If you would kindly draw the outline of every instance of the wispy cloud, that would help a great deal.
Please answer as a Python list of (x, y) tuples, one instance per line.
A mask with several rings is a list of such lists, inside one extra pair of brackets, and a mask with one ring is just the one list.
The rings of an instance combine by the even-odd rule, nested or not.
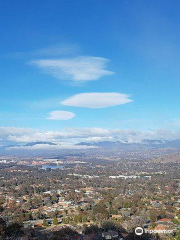
[(3, 56), (5, 57), (19, 59), (25, 59), (34, 57), (38, 58), (42, 58), (42, 57), (46, 58), (53, 57), (72, 56), (76, 55), (80, 52), (80, 48), (78, 46), (70, 44), (55, 44), (57, 45), (53, 45), (38, 49), (28, 51), (20, 52), (22, 51), (9, 53)]
[(83, 93), (75, 95), (61, 102), (62, 105), (69, 106), (79, 107), (92, 108), (103, 108), (107, 107), (120, 105), (128, 103), (134, 101), (132, 100), (131, 100), (129, 95), (125, 94), (117, 93), (116, 92), (106, 93), (93, 92), (91, 93)]
[(73, 118), (74, 116), (75, 118), (75, 114), (71, 112), (67, 111), (53, 111), (49, 113), (50, 116), (46, 119), (53, 120), (68, 120)]
[(78, 46), (65, 44), (59, 44), (61, 45), (56, 45), (50, 46), (36, 50), (31, 52), (31, 55), (42, 57), (42, 56), (47, 57), (55, 56), (57, 57), (67, 55), (65, 56), (69, 55), (73, 55), (78, 53), (80, 49), (79, 48)]
[(43, 59), (32, 61), (31, 63), (35, 65), (41, 69), (46, 71), (47, 72), (60, 79), (66, 79), (74, 81), (86, 81), (97, 80), (104, 76), (111, 75), (115, 73), (106, 69), (106, 66), (109, 60), (105, 59), (106, 58), (87, 56), (82, 56), (80, 57), (73, 58), (57, 59)]

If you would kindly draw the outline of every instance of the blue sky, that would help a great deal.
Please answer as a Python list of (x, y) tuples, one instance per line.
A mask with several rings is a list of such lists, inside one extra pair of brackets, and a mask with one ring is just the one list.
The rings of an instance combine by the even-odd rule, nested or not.
[(13, 128), (35, 129), (39, 131), (60, 131), (66, 128), (89, 128), (114, 129), (140, 131), (156, 131), (163, 129), (178, 132), (180, 124), (180, 113), (179, 109), (180, 103), (180, 70), (179, 66), (180, 52), (179, 48), (180, 38), (179, 28), (180, 24), (180, 2), (176, 0), (154, 0), (150, 1), (142, 0), (95, 0), (29, 1), (25, 0), (13, 1), (2, 0), (0, 4), (1, 11), (0, 20), (0, 33), (1, 38), (0, 45), (0, 80), (1, 84), (0, 91), (0, 127)]

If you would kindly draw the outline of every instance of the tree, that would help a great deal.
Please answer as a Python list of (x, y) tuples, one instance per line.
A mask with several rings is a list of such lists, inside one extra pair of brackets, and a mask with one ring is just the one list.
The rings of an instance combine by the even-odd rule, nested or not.
[[(0, 217), (0, 237), (2, 237), (4, 234), (5, 229), (6, 225), (6, 222), (2, 219)], [(1, 239), (2, 238), (0, 238), (0, 239)]]
[(53, 220), (53, 224), (56, 225), (58, 224), (58, 219), (55, 217)]
[(0, 219), (0, 239), (4, 239), (11, 240), (9, 239), (15, 240), (19, 238), (22, 234), (23, 233), (21, 224), (15, 223), (8, 225), (7, 224), (4, 220)]
[(104, 223), (103, 221), (102, 227), (104, 231), (113, 230), (115, 230), (116, 226), (115, 228), (115, 225), (113, 221), (105, 221)]
[(111, 221), (105, 221), (104, 223), (103, 221), (102, 227), (104, 231), (113, 230), (123, 232), (125, 233), (126, 231), (121, 224)]
[(180, 222), (176, 219), (174, 219), (172, 220), (174, 224), (178, 225), (179, 223)]
[(155, 222), (157, 220), (158, 214), (156, 210), (151, 210), (150, 213), (150, 220), (151, 222)]
[(88, 220), (87, 216), (83, 216), (82, 221), (84, 223), (88, 221)]
[(78, 233), (70, 228), (65, 228), (63, 229), (62, 229), (54, 233), (53, 234), (51, 238), (49, 239), (52, 240), (69, 240), (78, 239), (76, 238), (80, 235)]
[(69, 217), (65, 217), (64, 219), (63, 217), (63, 222), (64, 224), (68, 224), (70, 221)]
[(105, 204), (101, 201), (100, 201), (95, 208), (94, 207), (93, 213), (97, 215), (98, 214), (102, 215), (102, 219), (107, 219), (109, 217), (109, 213), (108, 212)]
[(101, 231), (99, 227), (95, 225), (92, 225), (88, 227), (85, 227), (83, 231), (85, 235), (92, 234), (92, 233), (95, 234), (99, 233)]
[(45, 219), (43, 219), (43, 226), (46, 226), (44, 227), (48, 226), (47, 220)]

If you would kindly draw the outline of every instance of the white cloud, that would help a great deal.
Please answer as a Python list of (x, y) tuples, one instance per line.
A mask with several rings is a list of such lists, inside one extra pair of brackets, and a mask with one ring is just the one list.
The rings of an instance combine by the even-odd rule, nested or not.
[(67, 111), (53, 111), (49, 114), (50, 116), (46, 119), (53, 120), (68, 120), (73, 118), (74, 116), (75, 118), (75, 114), (71, 112)]
[(122, 94), (114, 92), (108, 93), (103, 93), (93, 92), (91, 93), (85, 93), (77, 94), (61, 102), (62, 105), (69, 106), (79, 107), (92, 108), (103, 108), (107, 107), (120, 105), (128, 103), (134, 101), (132, 100), (131, 100), (129, 95), (125, 94)]
[(74, 58), (58, 59), (42, 59), (34, 61), (31, 62), (31, 63), (48, 72), (54, 76), (60, 79), (66, 79), (74, 81), (86, 81), (97, 80), (104, 76), (111, 75), (114, 73), (111, 71), (109, 71), (105, 69), (108, 61), (107, 59), (99, 57), (83, 56)]
[(36, 132), (34, 129), (26, 128), (9, 127), (8, 127), (0, 127), (0, 138), (4, 139), (5, 138), (6, 140), (7, 136), (13, 135), (20, 136), (28, 134), (32, 134)]
[(50, 142), (55, 143), (62, 146), (70, 145), (74, 145), (81, 142), (109, 141), (117, 141), (133, 143), (139, 143), (143, 140), (147, 139), (154, 140), (173, 140), (180, 139), (180, 130), (169, 130), (163, 129), (142, 131), (128, 130), (114, 129), (92, 128), (71, 128), (65, 129), (61, 131), (43, 131), (31, 129), (20, 128), (0, 127), (0, 145), (10, 145), (23, 144), (31, 142)]
[(58, 145), (41, 144), (35, 144), (37, 145), (29, 146), (19, 146), (7, 147), (6, 150), (31, 150), (29, 151), (34, 150), (32, 151), (39, 150), (46, 150), (50, 151), (63, 150), (82, 150), (87, 149), (98, 148), (93, 146), (77, 145), (70, 144)]

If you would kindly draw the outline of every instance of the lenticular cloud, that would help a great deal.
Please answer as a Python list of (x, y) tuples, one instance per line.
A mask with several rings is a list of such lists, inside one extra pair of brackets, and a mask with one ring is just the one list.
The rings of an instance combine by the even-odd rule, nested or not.
[(74, 113), (67, 111), (53, 111), (49, 114), (50, 116), (46, 119), (53, 120), (67, 120), (72, 119), (75, 115)]
[(69, 106), (77, 107), (94, 108), (103, 108), (107, 107), (120, 105), (128, 103), (134, 101), (132, 100), (131, 100), (129, 95), (125, 94), (118, 93), (112, 92), (114, 93), (103, 93), (93, 92), (91, 93), (83, 93), (75, 95), (61, 102), (62, 105)]

